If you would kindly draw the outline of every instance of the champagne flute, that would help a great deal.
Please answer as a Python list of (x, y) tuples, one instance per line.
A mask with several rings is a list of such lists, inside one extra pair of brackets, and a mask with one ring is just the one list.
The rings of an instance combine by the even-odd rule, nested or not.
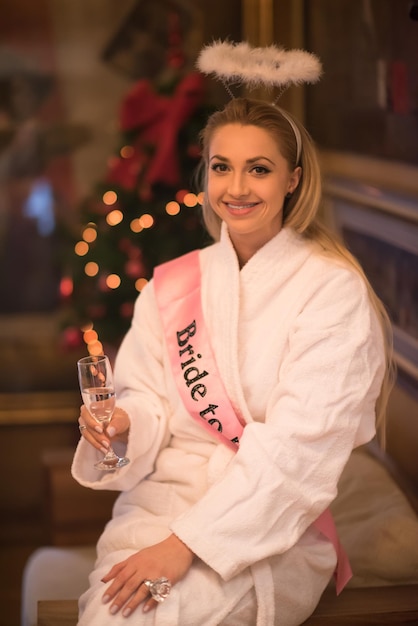
[[(104, 355), (99, 356), (89, 356), (82, 358), (77, 362), (80, 387), (84, 404), (96, 421), (105, 429), (109, 425), (115, 408), (116, 400), (113, 378), (113, 374), (109, 358)], [(124, 466), (130, 462), (128, 458), (124, 457), (118, 457), (111, 446), (103, 459), (94, 465), (98, 470), (112, 470)]]

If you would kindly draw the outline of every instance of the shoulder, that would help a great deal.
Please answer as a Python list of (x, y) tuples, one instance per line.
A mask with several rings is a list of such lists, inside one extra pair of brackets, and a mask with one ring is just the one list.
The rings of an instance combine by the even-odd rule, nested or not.
[(299, 304), (297, 310), (304, 320), (313, 314), (332, 326), (342, 320), (350, 326), (361, 318), (371, 321), (374, 316), (374, 309), (372, 299), (372, 291), (362, 272), (343, 258), (339, 258), (325, 252), (315, 243), (307, 242), (310, 249), (310, 254), (306, 256), (305, 261), (300, 267), (297, 276), (293, 276), (291, 289), (298, 293), (293, 295)]
[(359, 270), (347, 260), (343, 258), (339, 258), (322, 250), (316, 243), (310, 243), (311, 251), (305, 268), (306, 278), (312, 282), (316, 289), (323, 287), (331, 288), (351, 292), (353, 296), (362, 296), (367, 297), (368, 291), (366, 279), (360, 270)]

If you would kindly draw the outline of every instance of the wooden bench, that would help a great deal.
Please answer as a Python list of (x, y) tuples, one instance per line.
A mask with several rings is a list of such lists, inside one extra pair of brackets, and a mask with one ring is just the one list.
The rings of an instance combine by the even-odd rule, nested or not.
[[(316, 609), (309, 619), (303, 623), (303, 626), (344, 626), (367, 625), (383, 626), (389, 624), (399, 626), (408, 624), (412, 626), (418, 624), (418, 585), (409, 585), (407, 586), (371, 588), (345, 589), (338, 598), (332, 588), (326, 591)], [(62, 600), (58, 601), (38, 601), (38, 626), (76, 626), (77, 622), (78, 610), (77, 600)]]
[[(384, 626), (389, 623), (395, 626), (418, 625), (418, 584), (390, 586), (347, 588), (337, 598), (333, 586), (327, 589), (310, 618), (304, 622), (303, 626)], [(51, 496), (50, 509), (52, 532), (55, 544), (71, 545), (84, 537), (86, 519), (82, 515), (87, 515), (88, 521), (95, 522), (97, 535), (104, 521), (104, 517), (109, 517), (114, 494), (98, 494), (84, 489), (74, 483), (69, 474), (70, 453), (50, 455), (45, 458), (49, 478), (48, 482)], [(407, 494), (414, 509), (418, 512), (417, 497), (418, 475), (416, 450), (418, 445), (418, 425), (415, 413), (408, 405), (401, 412), (402, 417), (391, 420), (389, 424), (390, 441), (388, 447), (390, 463), (382, 455), (381, 462), (397, 480), (403, 491)], [(78, 613), (77, 599), (72, 600), (39, 600), (38, 605), (38, 626), (76, 626)], [(95, 502), (93, 511), (90, 510), (97, 495), (100, 500)], [(86, 503), (81, 508), (75, 501)], [(401, 402), (397, 402), (397, 407), (402, 406)]]

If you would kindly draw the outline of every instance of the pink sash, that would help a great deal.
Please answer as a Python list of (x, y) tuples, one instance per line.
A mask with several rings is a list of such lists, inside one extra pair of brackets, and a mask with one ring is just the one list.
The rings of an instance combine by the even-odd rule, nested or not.
[[(155, 292), (165, 334), (169, 354), (174, 376), (180, 395), (187, 410), (198, 423), (212, 433), (214, 437), (236, 452), (245, 424), (239, 418), (231, 404), (216, 365), (204, 319), (201, 300), (201, 277), (198, 251), (197, 250), (155, 268), (154, 275)], [(334, 546), (338, 558), (335, 575), (337, 595), (339, 594), (352, 576), (352, 572), (347, 556), (339, 542), (336, 528), (331, 512), (327, 508), (313, 524)]]

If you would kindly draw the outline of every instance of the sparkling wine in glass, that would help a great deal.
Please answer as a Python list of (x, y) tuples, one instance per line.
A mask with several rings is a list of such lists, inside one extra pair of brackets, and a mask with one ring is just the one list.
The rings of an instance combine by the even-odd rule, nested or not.
[[(110, 362), (107, 356), (102, 355), (100, 356), (89, 356), (82, 358), (77, 362), (80, 387), (84, 404), (94, 418), (105, 430), (111, 420), (115, 408), (116, 400), (113, 379), (113, 374)], [(125, 457), (118, 457), (115, 453), (111, 446), (103, 459), (94, 465), (98, 470), (113, 470), (116, 468), (122, 467), (129, 463), (129, 459)]]

